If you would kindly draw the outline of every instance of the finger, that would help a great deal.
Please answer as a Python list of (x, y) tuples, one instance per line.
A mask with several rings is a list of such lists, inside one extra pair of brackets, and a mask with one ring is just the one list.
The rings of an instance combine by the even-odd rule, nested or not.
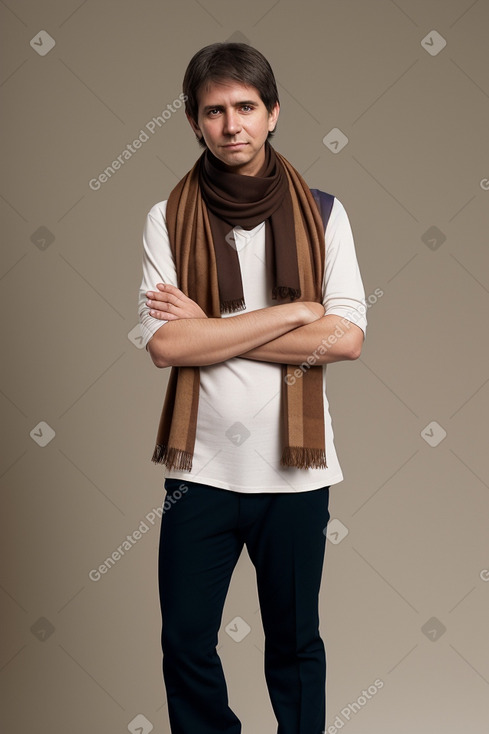
[(171, 303), (177, 306), (183, 306), (191, 302), (189, 298), (184, 295), (178, 288), (171, 291), (165, 288), (165, 290), (151, 291), (147, 292), (148, 299), (151, 299), (156, 302)]
[(157, 310), (150, 310), (149, 312), (150, 316), (159, 320), (163, 320), (164, 318), (161, 311)]
[(179, 307), (184, 308), (193, 303), (193, 301), (187, 296), (181, 290), (174, 286), (169, 286), (167, 285), (164, 291), (158, 291), (164, 297), (166, 296), (165, 301), (170, 302)]
[(149, 313), (152, 317), (156, 318), (159, 320), (172, 321), (178, 319), (179, 317), (178, 315), (168, 311), (154, 310), (150, 310)]
[[(170, 284), (157, 283), (158, 291), (146, 291), (147, 298), (146, 305), (161, 312), (166, 309), (171, 309), (171, 312), (175, 314), (175, 318), (190, 318), (195, 317), (195, 309), (201, 310), (197, 303), (186, 295), (178, 288)], [(202, 311), (201, 315), (204, 315)]]
[(177, 287), (171, 284), (158, 283), (157, 286), (159, 292), (164, 293), (172, 294), (178, 297), (185, 297), (184, 293)]
[(173, 308), (178, 308), (181, 304), (181, 300), (177, 296), (167, 293), (161, 293), (159, 292), (155, 294), (153, 298), (148, 298), (145, 304), (151, 308), (155, 308), (160, 309), (169, 306)]

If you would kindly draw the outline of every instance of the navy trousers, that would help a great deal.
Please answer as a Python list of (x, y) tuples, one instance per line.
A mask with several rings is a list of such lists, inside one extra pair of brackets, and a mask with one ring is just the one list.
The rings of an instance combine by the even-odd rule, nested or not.
[(165, 486), (167, 492), (162, 519), (159, 552), (159, 586), (162, 620), (163, 672), (172, 734), (241, 734), (241, 723), (228, 704), (227, 688), (220, 659), (216, 649), (224, 604), (232, 574), (244, 544), (255, 567), (260, 608), (265, 636), (264, 671), (272, 707), (278, 722), (277, 734), (321, 734), (325, 727), (326, 654), (319, 630), (318, 602), (325, 548), (325, 530), (329, 517), (329, 487), (303, 492), (245, 494), (177, 479), (166, 479)]

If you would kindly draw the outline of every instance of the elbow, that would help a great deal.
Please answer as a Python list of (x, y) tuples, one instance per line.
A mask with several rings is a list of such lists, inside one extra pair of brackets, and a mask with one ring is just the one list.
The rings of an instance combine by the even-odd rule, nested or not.
[(168, 357), (169, 356), (156, 351), (154, 352), (150, 352), (154, 365), (158, 368), (163, 369), (161, 368), (171, 367), (173, 363)]
[(161, 343), (153, 336), (148, 342), (146, 348), (150, 355), (154, 365), (158, 368), (163, 368), (171, 366), (171, 361), (166, 351), (162, 349)]
[(168, 324), (164, 323), (153, 335), (146, 345), (155, 366), (159, 368), (163, 368), (177, 366), (179, 362), (179, 358), (175, 349), (176, 345), (171, 333), (168, 329)]
[(343, 353), (342, 358), (345, 360), (353, 361), (359, 358), (361, 354), (365, 338), (364, 332), (361, 328), (354, 324), (349, 324), (349, 329), (344, 335), (341, 341), (343, 346), (342, 351)]
[(355, 335), (355, 339), (351, 339), (345, 354), (345, 359), (350, 361), (357, 360), (361, 355), (364, 339), (363, 334), (360, 336)]
[(360, 357), (361, 353), (361, 345), (359, 348), (355, 348), (350, 350), (345, 357), (346, 360), (352, 361), (356, 360)]
[(344, 317), (326, 316), (325, 319), (330, 319), (330, 324), (327, 336), (321, 342), (326, 345), (324, 358), (319, 362), (325, 364), (336, 361), (352, 361), (358, 359), (361, 354), (365, 337), (364, 330)]
[(153, 362), (156, 367), (162, 369), (160, 368), (165, 368), (171, 366), (170, 362), (165, 360), (163, 357), (159, 356), (155, 356), (154, 358), (153, 356)]
[(359, 358), (361, 354), (364, 340), (364, 333), (359, 329), (355, 328), (354, 331), (344, 333), (337, 341), (334, 348), (335, 359), (332, 361), (353, 361)]

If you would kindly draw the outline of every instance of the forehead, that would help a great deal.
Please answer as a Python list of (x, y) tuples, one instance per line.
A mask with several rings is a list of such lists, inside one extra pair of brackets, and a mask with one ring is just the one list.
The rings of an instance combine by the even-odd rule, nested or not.
[(221, 106), (234, 105), (244, 101), (253, 102), (257, 104), (263, 104), (259, 93), (255, 86), (248, 85), (232, 80), (225, 80), (217, 82), (210, 82), (200, 88), (197, 95), (198, 99), (199, 110), (204, 107), (213, 106)]

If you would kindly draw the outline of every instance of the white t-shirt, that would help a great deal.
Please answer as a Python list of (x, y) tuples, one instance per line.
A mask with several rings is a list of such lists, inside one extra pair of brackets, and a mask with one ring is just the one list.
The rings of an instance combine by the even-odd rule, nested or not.
[[(292, 492), (311, 490), (341, 482), (343, 476), (334, 445), (333, 432), (326, 393), (326, 365), (323, 366), (323, 381), (327, 469), (303, 469), (281, 466), (282, 441), (280, 401), (283, 374), (281, 365), (236, 357), (221, 363), (200, 368), (200, 392), (192, 471), (168, 470), (166, 476), (205, 484), (219, 488), (248, 493), (279, 491)], [(323, 303), (326, 314), (335, 314), (350, 320), (366, 332), (366, 306), (364, 289), (356, 257), (352, 233), (347, 213), (339, 200), (335, 198), (325, 234), (325, 269), (323, 281)], [(153, 205), (147, 216), (143, 237), (143, 276), (139, 294), (139, 316), (145, 348), (154, 333), (166, 323), (149, 315), (146, 291), (156, 289), (157, 282), (168, 283), (178, 286), (174, 261), (169, 243), (165, 219), (166, 200)], [(234, 233), (241, 271), (246, 309), (242, 313), (274, 305), (271, 295), (271, 285), (267, 280), (265, 264), (265, 227), (263, 222), (249, 232), (235, 226)], [(164, 402), (162, 394), (157, 402), (159, 410)], [(225, 313), (222, 318), (232, 318), (235, 314)]]

